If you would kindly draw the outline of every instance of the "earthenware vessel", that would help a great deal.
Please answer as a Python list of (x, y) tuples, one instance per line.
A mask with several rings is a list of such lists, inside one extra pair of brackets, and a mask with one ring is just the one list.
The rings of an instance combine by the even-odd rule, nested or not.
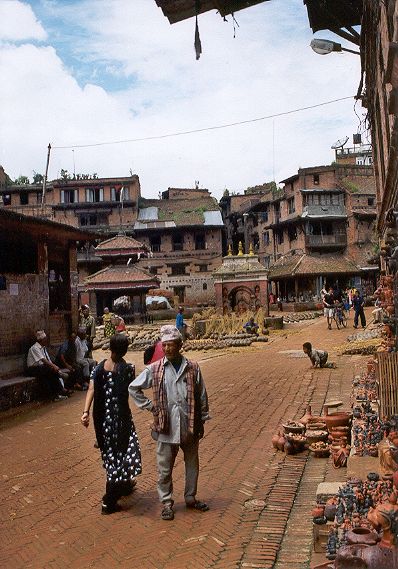
[(357, 527), (347, 532), (347, 541), (349, 545), (360, 544), (371, 545), (375, 545), (380, 539), (377, 533), (365, 527)]

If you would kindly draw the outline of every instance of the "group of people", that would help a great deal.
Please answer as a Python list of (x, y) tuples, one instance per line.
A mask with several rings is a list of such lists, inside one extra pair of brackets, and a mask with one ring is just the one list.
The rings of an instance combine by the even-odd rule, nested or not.
[(324, 315), (327, 319), (328, 329), (332, 329), (332, 321), (335, 315), (336, 310), (339, 309), (344, 310), (346, 315), (348, 316), (352, 307), (354, 313), (354, 328), (358, 328), (359, 322), (360, 321), (362, 328), (366, 328), (366, 318), (364, 310), (365, 302), (364, 296), (356, 289), (347, 289), (344, 293), (338, 288), (333, 288), (332, 286), (327, 289), (324, 287), (321, 292), (321, 296), (324, 309)]
[[(93, 403), (93, 422), (98, 443), (107, 475), (105, 492), (102, 502), (102, 514), (110, 514), (120, 509), (118, 501), (133, 491), (136, 477), (142, 471), (140, 447), (128, 401), (128, 394), (132, 397), (137, 407), (153, 415), (152, 437), (157, 441), (158, 493), (162, 506), (161, 518), (166, 521), (174, 520), (173, 482), (172, 477), (175, 460), (180, 448), (184, 455), (186, 480), (184, 496), (186, 507), (202, 512), (209, 510), (207, 504), (196, 498), (199, 471), (199, 442), (204, 433), (204, 424), (209, 418), (208, 399), (200, 368), (197, 363), (186, 359), (181, 353), (183, 340), (180, 332), (175, 326), (167, 325), (160, 328), (161, 351), (155, 346), (150, 363), (136, 379), (134, 366), (124, 360), (128, 345), (128, 338), (120, 333), (110, 338), (110, 357), (101, 362), (92, 372), (81, 420), (83, 426), (88, 427), (90, 423), (90, 411)], [(143, 391), (148, 389), (153, 390), (150, 399)]]
[(38, 378), (42, 396), (51, 398), (55, 401), (63, 400), (70, 396), (74, 390), (86, 390), (89, 384), (91, 372), (97, 362), (91, 358), (91, 351), (85, 327), (79, 326), (77, 333), (72, 332), (67, 340), (61, 345), (55, 358), (51, 357), (47, 349), (48, 341), (47, 335), (43, 329), (36, 332), (36, 341), (28, 351), (27, 360), (27, 374)]

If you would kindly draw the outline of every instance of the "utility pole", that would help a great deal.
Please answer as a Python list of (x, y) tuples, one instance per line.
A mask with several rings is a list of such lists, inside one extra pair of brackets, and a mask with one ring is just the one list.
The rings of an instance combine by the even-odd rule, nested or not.
[(42, 197), (41, 206), (42, 214), (44, 213), (45, 197), (47, 181), (48, 172), (50, 157), (51, 148), (51, 144), (49, 142), (48, 147), (48, 149), (46, 165), (45, 174), (43, 180)]

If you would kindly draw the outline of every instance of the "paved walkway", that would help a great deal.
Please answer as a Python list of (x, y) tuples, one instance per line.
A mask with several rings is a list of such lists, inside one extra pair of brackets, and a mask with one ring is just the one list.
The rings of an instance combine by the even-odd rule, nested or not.
[[(290, 325), (291, 333), (278, 335), (271, 343), (242, 351), (203, 360), (201, 366), (208, 389), (212, 416), (201, 444), (201, 472), (198, 497), (207, 501), (212, 509), (203, 514), (186, 510), (183, 503), (183, 462), (179, 457), (175, 471), (176, 519), (172, 522), (161, 521), (156, 491), (155, 445), (149, 434), (151, 415), (132, 409), (143, 452), (143, 475), (139, 477), (136, 492), (122, 502), (124, 510), (111, 516), (100, 516), (100, 504), (105, 478), (98, 451), (93, 448), (94, 434), (79, 425), (85, 394), (76, 393), (69, 401), (49, 405), (11, 420), (0, 432), (2, 455), (0, 474), (1, 526), (0, 567), (49, 569), (73, 567), (167, 569), (192, 569), (253, 567), (270, 569), (274, 567), (297, 490), (308, 459), (307, 454), (288, 458), (272, 449), (270, 440), (282, 419), (299, 418), (314, 396), (320, 405), (324, 399), (331, 379), (352, 374), (349, 365), (337, 370), (309, 370), (309, 359), (279, 352), (301, 349), (302, 341), (312, 341), (316, 346), (331, 349), (344, 341), (348, 331), (326, 331), (323, 318), (309, 323)], [(304, 567), (290, 558), (288, 569)]]

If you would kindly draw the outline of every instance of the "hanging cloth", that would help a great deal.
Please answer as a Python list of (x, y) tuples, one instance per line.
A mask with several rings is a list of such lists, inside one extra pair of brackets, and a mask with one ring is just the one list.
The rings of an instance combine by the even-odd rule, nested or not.
[(199, 60), (200, 56), (202, 52), (202, 48), (198, 24), (198, 17), (196, 14), (195, 33), (195, 39), (194, 44), (196, 55), (196, 60)]

